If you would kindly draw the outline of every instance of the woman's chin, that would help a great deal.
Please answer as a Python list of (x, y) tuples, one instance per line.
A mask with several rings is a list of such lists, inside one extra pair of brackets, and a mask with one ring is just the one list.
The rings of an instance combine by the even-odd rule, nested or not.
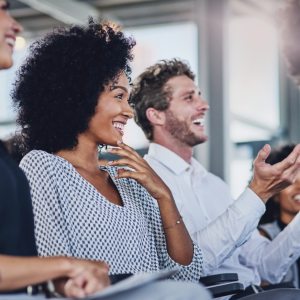
[(117, 139), (113, 141), (111, 141), (105, 144), (108, 146), (114, 147), (118, 147), (119, 146), (117, 142), (120, 141), (122, 141), (121, 137), (120, 139)]
[(13, 61), (11, 57), (7, 59), (4, 59), (3, 57), (3, 60), (0, 56), (0, 70), (8, 69), (12, 67), (13, 63)]

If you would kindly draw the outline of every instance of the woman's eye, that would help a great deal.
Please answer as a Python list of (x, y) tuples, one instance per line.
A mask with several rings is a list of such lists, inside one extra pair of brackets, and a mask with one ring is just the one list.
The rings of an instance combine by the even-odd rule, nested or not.
[(192, 95), (191, 95), (187, 97), (186, 96), (185, 100), (191, 100), (192, 99)]
[(122, 100), (123, 96), (123, 94), (118, 94), (116, 97), (121, 100)]

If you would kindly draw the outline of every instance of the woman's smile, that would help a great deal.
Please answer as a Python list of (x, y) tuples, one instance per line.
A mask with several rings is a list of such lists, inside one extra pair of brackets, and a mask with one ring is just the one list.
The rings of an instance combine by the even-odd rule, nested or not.
[(16, 37), (12, 35), (6, 35), (5, 40), (6, 44), (11, 48), (11, 51), (12, 53), (15, 46)]
[(124, 133), (124, 128), (127, 122), (125, 121), (113, 121), (112, 123), (116, 131), (120, 133), (123, 137)]

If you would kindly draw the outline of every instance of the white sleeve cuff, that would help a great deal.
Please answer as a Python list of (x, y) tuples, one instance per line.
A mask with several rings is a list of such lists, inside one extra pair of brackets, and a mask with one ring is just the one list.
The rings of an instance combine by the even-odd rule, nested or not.
[(251, 212), (251, 216), (261, 217), (264, 213), (266, 209), (265, 205), (261, 199), (249, 188), (246, 188), (246, 189), (235, 202), (235, 206), (244, 214), (242, 215), (250, 215)]

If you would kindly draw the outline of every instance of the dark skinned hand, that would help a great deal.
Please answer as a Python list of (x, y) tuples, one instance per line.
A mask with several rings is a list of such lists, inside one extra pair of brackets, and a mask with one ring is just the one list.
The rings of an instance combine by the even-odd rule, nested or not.
[(125, 165), (135, 170), (136, 171), (132, 171), (121, 169), (118, 170), (118, 176), (115, 178), (131, 178), (135, 180), (147, 190), (150, 195), (158, 201), (165, 199), (173, 199), (172, 194), (170, 190), (167, 186), (149, 165), (136, 151), (127, 145), (122, 142), (118, 142), (119, 148), (108, 149), (108, 152), (114, 154), (125, 157), (123, 159), (119, 159), (108, 163), (112, 166), (121, 165)]

